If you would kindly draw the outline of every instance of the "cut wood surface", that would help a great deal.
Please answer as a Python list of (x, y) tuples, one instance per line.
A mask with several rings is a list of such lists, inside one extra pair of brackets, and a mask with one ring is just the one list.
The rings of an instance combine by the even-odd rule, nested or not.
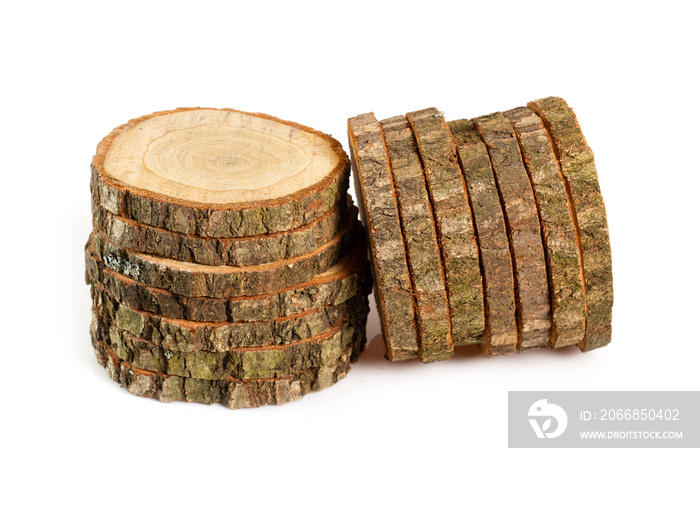
[(306, 127), (269, 116), (226, 109), (185, 108), (143, 116), (117, 128), (100, 143), (92, 162), (92, 193), (102, 207), (113, 213), (141, 223), (182, 233), (210, 237), (236, 237), (278, 232), (304, 226), (327, 212), (346, 193), (349, 174), (349, 161), (340, 144), (329, 136)]
[(552, 332), (550, 346), (561, 347), (581, 342), (584, 338), (585, 326), (585, 299), (583, 269), (580, 259), (574, 220), (573, 203), (568, 199), (563, 177), (546, 129), (541, 120), (533, 111), (525, 107), (520, 107), (504, 113), (513, 125), (535, 194), (541, 222), (545, 256), (547, 262), (552, 314)]
[(510, 121), (499, 112), (473, 120), (488, 150), (497, 186), (501, 200), (514, 261), (515, 288), (519, 333), (519, 349), (524, 350), (547, 346), (551, 335), (551, 315), (549, 289), (540, 222), (531, 183), (521, 156), (519, 145)]
[(93, 225), (94, 229), (118, 246), (134, 251), (160, 257), (208, 265), (250, 266), (268, 263), (308, 254), (332, 239), (339, 230), (347, 209), (357, 212), (348, 195), (348, 201), (342, 200), (313, 222), (296, 229), (256, 236), (235, 238), (208, 238), (183, 234), (142, 224), (138, 222), (112, 214), (93, 200)]
[(388, 158), (380, 125), (372, 113), (367, 113), (348, 120), (348, 132), (352, 167), (355, 174), (356, 194), (364, 223), (368, 233), (376, 286), (375, 295), (383, 333), (387, 348), (387, 358), (394, 361), (418, 357), (418, 342), (410, 273), (408, 268), (397, 204)]
[(170, 291), (181, 295), (219, 298), (224, 297), (251, 296), (270, 293), (302, 283), (327, 270), (337, 263), (346, 249), (347, 243), (353, 239), (356, 220), (349, 214), (342, 227), (332, 240), (308, 254), (258, 266), (237, 267), (227, 266), (208, 266), (157, 257), (131, 251), (116, 245), (98, 233), (92, 233), (94, 249), (102, 261), (112, 270), (150, 286)]
[(337, 361), (328, 365), (298, 371), (285, 377), (241, 380), (234, 378), (227, 378), (219, 380), (208, 380), (184, 377), (152, 372), (137, 368), (128, 362), (120, 359), (104, 342), (95, 342), (94, 346), (98, 362), (105, 368), (110, 378), (117, 382), (131, 394), (159, 400), (163, 402), (184, 401), (208, 404), (219, 403), (231, 409), (258, 407), (266, 405), (278, 405), (297, 400), (312, 391), (318, 391), (328, 387), (345, 377), (350, 368), (350, 348), (345, 349)]
[(316, 336), (284, 345), (238, 348), (223, 352), (208, 352), (204, 351), (184, 352), (164, 348), (112, 325), (102, 318), (97, 309), (93, 309), (94, 329), (94, 340), (105, 342), (122, 359), (141, 369), (185, 377), (214, 380), (232, 377), (243, 379), (281, 377), (303, 369), (325, 366), (337, 361), (347, 347), (353, 347), (355, 340), (360, 338), (360, 329), (356, 329), (350, 317), (346, 317), (336, 326)]
[(575, 207), (576, 223), (584, 269), (587, 313), (586, 330), (584, 340), (578, 344), (584, 352), (607, 345), (611, 339), (611, 328), (613, 297), (612, 261), (606, 212), (592, 152), (585, 139), (574, 113), (562, 98), (550, 97), (529, 103), (528, 107), (538, 114), (543, 121), (549, 133), (565, 179), (568, 193)]
[(518, 338), (512, 257), (502, 208), (488, 152), (477, 129), (470, 120), (463, 119), (448, 123), (454, 139), (467, 186), (472, 207), (479, 245), (481, 259), (484, 291), (485, 330), (481, 345), (484, 354), (488, 356), (515, 353), (517, 346)]
[(338, 305), (324, 306), (295, 315), (268, 320), (229, 322), (194, 322), (186, 320), (165, 318), (157, 314), (133, 309), (114, 300), (99, 283), (93, 282), (91, 293), (93, 304), (105, 324), (113, 324), (118, 328), (163, 348), (190, 353), (196, 351), (223, 352), (236, 348), (288, 344), (318, 335), (338, 325), (343, 319), (360, 311), (368, 312), (368, 303), (366, 295), (358, 295)]
[(343, 303), (359, 293), (368, 295), (371, 291), (372, 281), (369, 264), (366, 257), (366, 243), (364, 231), (360, 228), (351, 247), (338, 264), (307, 282), (285, 289), (253, 297), (215, 298), (182, 296), (166, 290), (150, 287), (112, 270), (103, 263), (89, 241), (85, 251), (86, 273), (86, 282), (98, 281), (114, 299), (134, 309), (156, 313), (168, 318), (205, 322), (234, 321), (252, 321), (270, 319), (296, 314), (323, 306)]
[(453, 347), (480, 342), (484, 331), (484, 315), (482, 285), (477, 244), (473, 225), (472, 216), (465, 185), (450, 132), (441, 113), (435, 107), (406, 114), (416, 138), (434, 214), (445, 270), (451, 316), (453, 342), (445, 342), (440, 358), (448, 358), (453, 352)]
[(410, 125), (404, 115), (382, 120), (381, 124), (389, 157), (391, 171), (396, 192), (408, 263), (412, 281), (419, 335), (420, 357), (430, 357), (433, 349), (441, 350), (445, 342), (452, 341), (449, 308), (445, 283), (445, 276), (440, 254), (434, 220), (421, 163)]

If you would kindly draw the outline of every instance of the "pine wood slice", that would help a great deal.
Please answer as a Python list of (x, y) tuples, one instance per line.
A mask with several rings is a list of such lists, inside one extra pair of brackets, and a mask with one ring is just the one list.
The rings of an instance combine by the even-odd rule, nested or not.
[(346, 249), (347, 243), (353, 239), (356, 220), (356, 213), (350, 213), (342, 227), (332, 240), (310, 253), (305, 255), (258, 266), (239, 267), (223, 266), (207, 266), (186, 262), (161, 258), (134, 252), (118, 246), (98, 233), (92, 235), (94, 249), (100, 258), (110, 269), (147, 285), (187, 296), (220, 298), (225, 297), (252, 296), (270, 293), (302, 283), (327, 270), (337, 263)]
[(183, 234), (145, 225), (135, 221), (115, 215), (106, 210), (93, 200), (93, 228), (116, 245), (133, 251), (170, 259), (208, 265), (250, 266), (273, 262), (308, 254), (332, 239), (339, 229), (347, 209), (352, 207), (351, 197), (346, 200), (342, 200), (314, 221), (300, 228), (257, 236), (237, 238), (207, 238)]
[(111, 213), (151, 226), (204, 237), (233, 237), (252, 236), (294, 229), (310, 223), (324, 214), (346, 195), (349, 175), (349, 161), (340, 144), (329, 136), (303, 126), (265, 115), (248, 113), (227, 109), (184, 108), (143, 116), (117, 128), (100, 143), (92, 162), (91, 188), (94, 198)]
[(577, 230), (584, 267), (587, 316), (585, 337), (579, 344), (580, 350), (587, 351), (607, 345), (611, 339), (611, 329), (613, 294), (612, 261), (606, 212), (595, 166), (593, 152), (587, 144), (575, 115), (563, 99), (556, 97), (550, 97), (529, 103), (528, 107), (540, 116), (548, 130), (560, 164), (561, 171), (565, 178), (568, 194), (574, 205)]
[(482, 285), (477, 244), (467, 192), (450, 132), (441, 113), (435, 107), (406, 114), (417, 142), (437, 227), (438, 237), (445, 269), (454, 345), (458, 346), (478, 343), (481, 339), (485, 328)]
[(481, 345), (484, 354), (488, 356), (514, 353), (517, 347), (518, 337), (513, 268), (510, 247), (502, 208), (488, 152), (477, 129), (471, 121), (463, 119), (448, 123), (453, 136), (464, 175), (474, 216), (474, 221), (479, 244), (483, 278), (485, 318), (485, 330)]
[(344, 377), (350, 369), (351, 348), (345, 349), (337, 362), (325, 366), (301, 370), (284, 377), (275, 378), (242, 380), (234, 378), (227, 378), (220, 380), (207, 380), (156, 373), (137, 368), (128, 362), (120, 359), (104, 342), (94, 342), (97, 360), (106, 370), (110, 378), (117, 382), (131, 394), (159, 400), (163, 402), (184, 401), (208, 404), (219, 403), (231, 409), (258, 407), (266, 405), (278, 405), (297, 400), (312, 391), (318, 391), (331, 386)]
[(442, 356), (445, 347), (449, 348), (452, 340), (449, 308), (445, 283), (445, 275), (438, 246), (436, 229), (421, 163), (417, 148), (410, 125), (404, 116), (398, 116), (381, 121), (390, 163), (390, 167), (397, 198), (399, 212), (414, 295), (419, 336), (420, 355), (424, 360), (434, 354), (433, 350), (438, 350), (438, 357)]
[(316, 276), (307, 282), (290, 288), (259, 296), (226, 298), (188, 297), (145, 285), (112, 270), (103, 263), (89, 241), (85, 251), (86, 265), (86, 282), (98, 281), (114, 299), (134, 309), (155, 313), (167, 318), (182, 319), (203, 322), (236, 321), (255, 321), (289, 316), (327, 305), (340, 304), (360, 293), (367, 294), (371, 293), (372, 279), (366, 255), (366, 244), (364, 230), (359, 230), (352, 246), (339, 262), (327, 271)]
[(306, 339), (322, 333), (338, 325), (342, 319), (360, 311), (368, 312), (369, 305), (366, 295), (358, 295), (341, 304), (317, 308), (295, 315), (268, 320), (228, 322), (192, 322), (187, 320), (171, 319), (152, 313), (133, 309), (114, 300), (99, 283), (93, 282), (91, 293), (93, 304), (105, 324), (114, 325), (118, 328), (163, 348), (188, 353), (197, 351), (222, 352), (237, 348), (288, 344)]
[(541, 120), (534, 112), (524, 106), (503, 113), (511, 121), (519, 142), (522, 155), (532, 183), (540, 216), (544, 244), (545, 258), (547, 262), (552, 316), (552, 333), (549, 345), (556, 348), (578, 343), (583, 340), (585, 329), (585, 300), (583, 268), (579, 254), (574, 219), (573, 203), (568, 199), (563, 177), (546, 129)]
[(376, 298), (383, 334), (387, 349), (387, 359), (395, 361), (417, 358), (419, 349), (418, 344), (410, 274), (408, 268), (395, 194), (388, 159), (380, 125), (372, 113), (367, 113), (348, 120), (348, 132), (351, 155), (351, 165), (355, 175), (356, 193), (361, 211), (361, 215), (369, 236), (369, 243), (376, 286)]
[(517, 139), (510, 121), (499, 112), (473, 120), (488, 150), (504, 213), (514, 265), (516, 301), (519, 332), (519, 349), (524, 350), (546, 346), (551, 336), (551, 312), (549, 290), (540, 223), (531, 183), (522, 159)]
[(97, 309), (93, 308), (93, 323), (91, 327), (93, 340), (105, 342), (121, 359), (129, 362), (136, 367), (144, 370), (178, 376), (212, 380), (224, 379), (228, 377), (247, 379), (282, 377), (304, 369), (326, 366), (337, 361), (347, 347), (354, 348), (365, 329), (353, 326), (354, 321), (351, 316), (345, 318), (336, 326), (323, 333), (291, 344), (272, 346), (238, 348), (223, 352), (208, 352), (204, 351), (184, 352), (164, 348), (112, 325), (102, 318)]

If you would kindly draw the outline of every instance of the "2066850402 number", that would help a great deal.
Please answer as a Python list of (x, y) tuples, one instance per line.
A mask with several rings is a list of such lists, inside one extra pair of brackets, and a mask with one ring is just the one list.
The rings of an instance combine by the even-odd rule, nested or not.
[(606, 421), (625, 420), (662, 420), (679, 421), (679, 409), (649, 409), (645, 408), (639, 409), (637, 408), (633, 409), (629, 408), (625, 409), (619, 408), (617, 409), (612, 408), (608, 409), (602, 409), (600, 413), (600, 420)]

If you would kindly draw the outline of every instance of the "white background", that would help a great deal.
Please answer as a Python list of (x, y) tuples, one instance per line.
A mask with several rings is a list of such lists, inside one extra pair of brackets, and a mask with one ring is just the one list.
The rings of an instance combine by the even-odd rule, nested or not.
[[(699, 390), (697, 191), (700, 180), (698, 149), (698, 14), (696, 2), (467, 2), (374, 2), (30, 2), (4, 3), (0, 11), (2, 192), (2, 425), (0, 498), (5, 505), (66, 499), (69, 503), (268, 504), (422, 503), (606, 504), (614, 497), (640, 504), (697, 504), (698, 450), (516, 450), (507, 448), (507, 391), (516, 390)], [(548, 95), (562, 95), (574, 109), (595, 155), (608, 213), (614, 265), (615, 297), (612, 345), (585, 355), (571, 348), (489, 359), (467, 350), (440, 364), (386, 362), (376, 312), (368, 323), (369, 349), (340, 384), (285, 406), (233, 411), (221, 407), (159, 402), (132, 396), (110, 380), (96, 362), (89, 342), (90, 299), (83, 281), (83, 246), (90, 232), (89, 163), (99, 140), (116, 126), (145, 113), (183, 106), (227, 107), (267, 113), (330, 133), (347, 147), (346, 118), (373, 110), (380, 119), (435, 105), (449, 120), (505, 110)]]

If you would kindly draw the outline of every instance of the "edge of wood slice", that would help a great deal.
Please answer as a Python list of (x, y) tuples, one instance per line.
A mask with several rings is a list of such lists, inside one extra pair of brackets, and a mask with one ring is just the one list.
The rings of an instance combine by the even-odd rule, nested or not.
[(580, 253), (583, 260), (586, 296), (586, 328), (584, 340), (579, 343), (579, 347), (583, 352), (606, 346), (611, 340), (612, 326), (613, 286), (612, 260), (606, 211), (595, 165), (593, 153), (586, 141), (574, 112), (563, 99), (556, 97), (549, 97), (528, 103), (528, 108), (532, 109), (542, 120), (548, 131), (559, 162), (569, 196), (574, 204), (577, 232), (580, 243)]
[(380, 121), (389, 160), (389, 166), (396, 195), (407, 260), (412, 284), (419, 335), (419, 354), (422, 359), (430, 358), (433, 349), (441, 350), (446, 342), (452, 342), (450, 310), (447, 295), (444, 269), (442, 263), (436, 228), (421, 162), (410, 125), (404, 116), (398, 116)]
[(484, 293), (485, 325), (484, 335), (480, 343), (483, 354), (487, 356), (508, 354), (516, 351), (518, 336), (516, 317), (515, 285), (511, 252), (504, 216), (487, 148), (472, 121), (465, 119), (448, 122), (456, 145), (474, 215), (474, 221), (480, 252)]
[(351, 156), (351, 165), (355, 175), (356, 193), (363, 223), (368, 233), (372, 267), (374, 271), (376, 301), (389, 360), (396, 361), (411, 359), (419, 356), (419, 349), (410, 273), (408, 268), (394, 188), (392, 181), (388, 158), (381, 128), (373, 113), (368, 113), (348, 119), (348, 133)]
[[(482, 338), (485, 326), (482, 284), (478, 246), (474, 230), (472, 212), (463, 176), (457, 158), (456, 150), (448, 127), (441, 112), (434, 107), (406, 114), (416, 139), (433, 210), (446, 277), (452, 324), (453, 346), (460, 346), (478, 343)], [(450, 358), (454, 349), (446, 346), (442, 358)]]
[[(248, 113), (231, 109), (197, 108), (180, 108), (173, 110), (157, 112), (134, 119), (116, 128), (99, 143), (92, 161), (91, 187), (93, 196), (99, 201), (100, 205), (114, 214), (145, 224), (177, 232), (208, 237), (238, 237), (277, 232), (300, 227), (312, 221), (332, 207), (347, 191), (349, 179), (349, 161), (339, 142), (331, 137), (308, 127), (259, 113)], [(206, 115), (242, 115), (243, 123), (259, 121), (275, 124), (318, 140), (326, 146), (330, 159), (337, 159), (322, 179), (283, 197), (252, 199), (244, 202), (229, 198), (218, 202), (201, 202), (184, 199), (180, 197), (191, 185), (173, 182), (181, 190), (169, 196), (152, 189), (135, 187), (107, 174), (105, 164), (110, 156), (110, 150), (121, 135), (134, 133), (137, 127), (151, 120), (158, 121), (164, 116), (201, 112), (195, 120), (201, 122)], [(136, 161), (134, 166), (123, 169), (127, 174), (145, 170), (149, 175), (167, 183), (170, 179), (154, 173), (150, 168), (141, 169)], [(215, 163), (224, 166), (236, 165), (238, 153), (232, 152)], [(113, 156), (118, 160), (128, 152), (120, 145)], [(312, 160), (318, 153), (304, 153), (302, 148), (299, 156)], [(192, 127), (219, 124), (213, 120), (209, 123), (193, 123)], [(289, 139), (280, 138), (276, 141), (292, 143)], [(173, 132), (166, 129), (160, 139)], [(201, 162), (202, 153), (194, 157)], [(226, 144), (220, 138), (215, 144)], [(209, 195), (215, 195), (217, 190), (210, 190)], [(173, 163), (165, 167), (172, 171)], [(189, 167), (184, 173), (192, 175)], [(205, 157), (203, 162), (214, 163)], [(276, 137), (270, 136), (270, 143)]]

